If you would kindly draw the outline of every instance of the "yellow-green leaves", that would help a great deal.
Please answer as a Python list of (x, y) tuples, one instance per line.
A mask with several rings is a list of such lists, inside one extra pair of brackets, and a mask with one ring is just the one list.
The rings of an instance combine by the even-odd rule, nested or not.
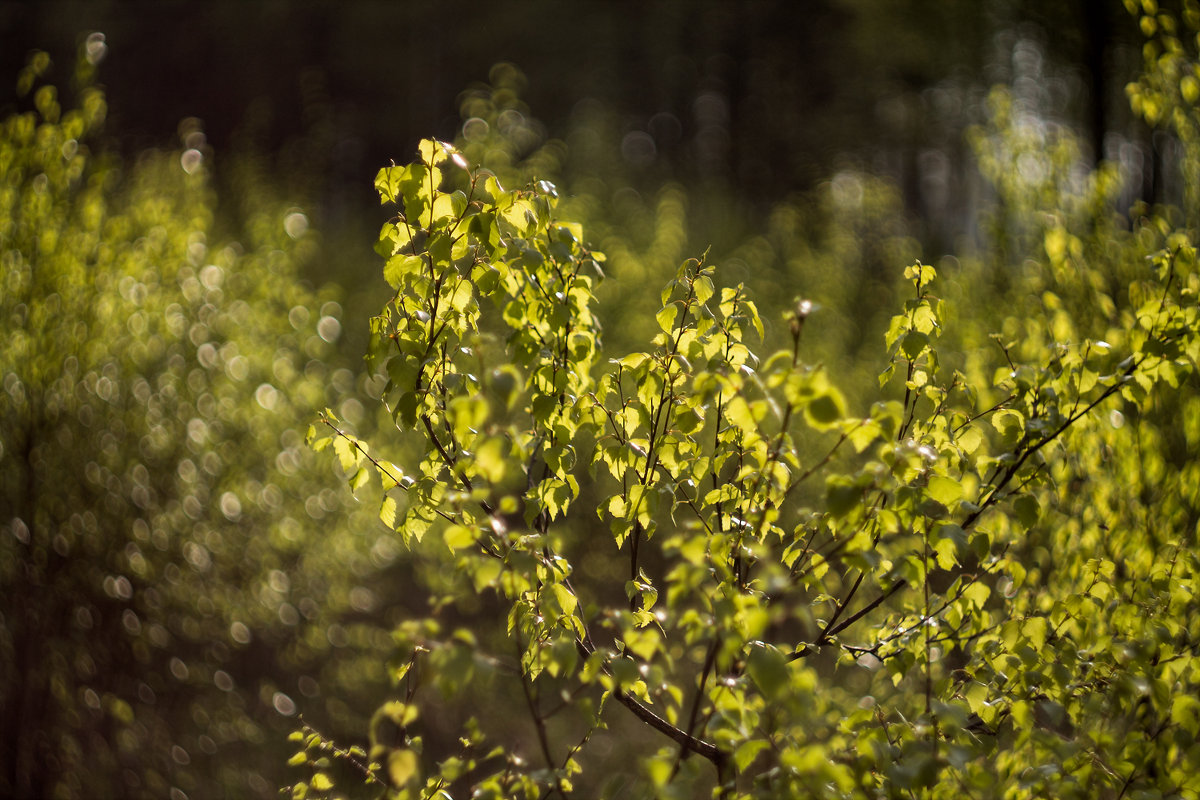
[(425, 268), (425, 261), (421, 256), (401, 254), (392, 255), (387, 261), (384, 268), (384, 278), (394, 289), (398, 289), (407, 277), (414, 274), (418, 274)]
[(960, 482), (951, 478), (938, 475), (931, 476), (926, 487), (927, 494), (929, 498), (945, 506), (950, 507), (963, 496), (963, 488)]
[(400, 194), (400, 185), (405, 173), (404, 169), (393, 165), (389, 167), (381, 168), (376, 176), (374, 184), (383, 204), (396, 202)]
[(334, 449), (343, 472), (350, 476), (355, 476), (366, 459), (368, 445), (349, 435), (338, 435), (333, 438)]
[(760, 642), (755, 642), (748, 647), (747, 664), (747, 671), (753, 681), (768, 700), (774, 699), (789, 686), (790, 672), (784, 656), (775, 646)]
[(449, 525), (442, 536), (447, 546), (452, 550), (460, 550), (469, 547), (475, 543), (477, 537), (475, 531), (463, 525)]
[(783, 380), (784, 397), (793, 408), (803, 413), (805, 421), (814, 429), (822, 431), (831, 429), (840, 422), (845, 414), (845, 402), (841, 393), (830, 381), (824, 370), (804, 368), (790, 370)]
[(675, 329), (677, 316), (680, 309), (673, 304), (668, 304), (661, 309), (656, 315), (656, 319), (658, 323), (660, 330), (669, 334)]
[(391, 495), (385, 495), (381, 503), (379, 514), (380, 521), (391, 530), (395, 527), (397, 508), (396, 498)]
[[(1081, 567), (1078, 548), (1103, 552), (1127, 536), (1134, 493), (1110, 492), (1089, 505), (1074, 498), (1103, 473), (1157, 385), (1184, 388), (1200, 350), (1194, 255), (1186, 239), (1142, 268), (1118, 325), (1113, 297), (1094, 299), (1106, 325), (1087, 339), (1068, 286), (1042, 287), (1031, 294), (1049, 314), (1039, 328), (1008, 320), (999, 339), (963, 344), (962, 288), (919, 261), (904, 270), (905, 302), (886, 330), (878, 400), (865, 409), (844, 368), (811, 358), (803, 332), (825, 321), (803, 300), (782, 315), (785, 330), (767, 330), (744, 286), (726, 286), (714, 265), (685, 260), (663, 290), (646, 343), (606, 359), (595, 313), (596, 263), (581, 226), (559, 217), (557, 190), (541, 183), (507, 190), (492, 175), (461, 166), (447, 146), (426, 141), (414, 166), (380, 172), (380, 188), (397, 212), (380, 236), (383, 276), (395, 295), (372, 325), (374, 367), (387, 378), (382, 398), (413, 454), (403, 473), (345, 435), (330, 440), (352, 487), (378, 471), (386, 494), (379, 513), (430, 566), (438, 618), (495, 606), (506, 617), (498, 652), (493, 637), (424, 638), (394, 673), (412, 697), (422, 694), (418, 661), (452, 699), (495, 662), (526, 707), (544, 767), (510, 758), (471, 789), (532, 796), (565, 791), (580, 762), (550, 734), (574, 724), (556, 713), (584, 702), (620, 703), (664, 738), (665, 756), (647, 762), (654, 781), (665, 787), (706, 760), (724, 785), (787, 796), (826, 786), (831, 795), (940, 792), (939, 774), (977, 779), (994, 760), (1029, 747), (1043, 763), (1062, 764), (1078, 723), (1120, 691), (1151, 696), (1178, 727), (1197, 726), (1192, 705), (1168, 706), (1167, 678), (1118, 673), (1128, 664), (1149, 665), (1154, 648), (1130, 640), (1140, 609), (1159, 608), (1157, 647), (1177, 653), (1191, 590), (1171, 590), (1179, 560), (1128, 549), (1123, 564), (1155, 600), (1125, 600), (1116, 588), (1112, 557)], [(1034, 244), (1065, 282), (1095, 251), (1075, 227), (1054, 219)], [(378, 764), (394, 785), (419, 780), (416, 740), (395, 743)], [(424, 785), (431, 796), (468, 773), (465, 750)], [(1111, 626), (1122, 635), (1102, 634), (1095, 652), (1079, 645), (1090, 626)], [(600, 714), (588, 705), (579, 734), (585, 748)], [(786, 347), (765, 354), (760, 343), (781, 333)], [(1121, 395), (1132, 407), (1098, 412)], [(1199, 430), (1192, 408), (1179, 424)]]
[(392, 785), (396, 787), (402, 787), (408, 784), (410, 780), (418, 774), (419, 763), (416, 753), (408, 749), (399, 749), (387, 754), (387, 774)]

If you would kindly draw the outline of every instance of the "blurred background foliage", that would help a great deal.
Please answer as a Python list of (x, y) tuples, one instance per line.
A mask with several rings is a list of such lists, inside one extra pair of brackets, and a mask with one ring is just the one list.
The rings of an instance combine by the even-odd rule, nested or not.
[[(303, 429), (324, 405), (366, 434), (375, 386), (361, 368), (367, 319), (386, 298), (372, 246), (384, 217), (370, 183), (380, 165), (408, 161), (418, 139), (438, 135), (512, 184), (543, 178), (559, 185), (563, 216), (583, 221), (589, 240), (608, 255), (600, 296), (609, 356), (619, 356), (654, 327), (660, 287), (685, 258), (707, 251), (723, 283), (750, 285), (776, 345), (780, 314), (800, 295), (820, 305), (805, 334), (810, 359), (830, 364), (853, 409), (877, 391), (878, 349), (903, 267), (918, 257), (943, 267), (948, 305), (977, 325), (956, 327), (965, 369), (993, 331), (1034, 348), (1048, 335), (1025, 317), (1062, 311), (1096, 337), (1119, 316), (1122, 285), (1140, 249), (1129, 222), (1156, 203), (1175, 203), (1180, 224), (1196, 225), (1194, 118), (1171, 113), (1187, 95), (1187, 58), (1142, 48), (1146, 33), (1118, 0), (718, 2), (570, 3), (533, 0), (516, 11), (493, 4), (344, 3), (0, 0), (0, 74), (22, 77), (3, 92), (0, 338), (0, 566), (5, 592), (0, 620), (0, 715), (4, 720), (0, 795), (270, 797), (287, 778), (285, 736), (298, 714), (334, 739), (358, 741), (385, 690), (394, 629), (402, 648), (440, 635), (409, 621), (425, 613), (424, 587), (447, 592), (460, 576), (424, 571), (303, 445)], [(1145, 426), (1172, 465), (1189, 464), (1195, 431)], [(480, 680), (466, 641), (439, 650), (447, 680)], [(1176, 486), (1156, 466), (1139, 505), (1191, 520), (1195, 508), (1153, 505)], [(1184, 398), (1162, 413), (1196, 415)], [(1139, 78), (1147, 54), (1162, 68)], [(598, 554), (588, 569), (602, 578), (606, 564)]]
[(3, 508), (0, 569), (5, 594), (0, 619), (0, 714), (4, 725), (1, 794), (11, 797), (265, 796), (275, 792), (278, 769), (257, 750), (284, 738), (299, 705), (346, 735), (358, 730), (384, 685), (389, 641), (380, 611), (397, 579), (385, 575), (399, 548), (364, 522), (303, 444), (304, 425), (325, 405), (337, 405), (351, 417), (363, 413), (354, 395), (355, 365), (336, 350), (342, 312), (333, 290), (314, 291), (298, 274), (320, 249), (303, 211), (283, 205), (262, 181), (246, 178), (240, 239), (218, 234), (203, 134), (187, 131), (183, 148), (145, 151), (128, 164), (92, 146), (107, 111), (103, 92), (90, 85), (86, 60), (77, 79), (78, 107), (60, 105), (56, 89), (38, 79), (49, 60), (36, 56), (22, 75), (37, 110), (7, 117), (0, 140), (0, 315), (6, 326), (0, 349), (0, 502)]

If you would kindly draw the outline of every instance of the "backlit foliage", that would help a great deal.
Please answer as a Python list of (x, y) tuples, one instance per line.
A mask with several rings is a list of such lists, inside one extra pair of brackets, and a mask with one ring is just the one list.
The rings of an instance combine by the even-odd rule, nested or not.
[[(744, 285), (722, 286), (719, 270), (701, 260), (686, 260), (661, 293), (653, 337), (641, 350), (605, 359), (592, 297), (603, 256), (587, 248), (581, 228), (556, 214), (556, 189), (545, 182), (510, 191), (448, 144), (426, 140), (415, 163), (381, 169), (375, 187), (396, 212), (379, 237), (385, 277), (396, 294), (372, 324), (374, 368), (388, 379), (382, 398), (402, 441), (416, 442), (424, 455), (405, 464), (389, 461), (390, 439), (360, 440), (330, 412), (309, 433), (316, 449), (333, 448), (355, 491), (381, 482), (380, 518), (429, 564), (445, 564), (426, 619), (401, 626), (393, 673), (403, 697), (380, 708), (368, 749), (353, 757), (309, 730), (294, 761), (319, 770), (293, 796), (332, 791), (329, 760), (349, 760), (381, 794), (398, 797), (694, 796), (1043, 796), (1065, 790), (1096, 797), (1148, 791), (1195, 797), (1197, 768), (1195, 491), (1168, 468), (1156, 417), (1163, 389), (1188, 386), (1200, 348), (1195, 250), (1188, 235), (1153, 218), (1110, 242), (1126, 283), (1117, 290), (1074, 254), (1068, 217), (1046, 231), (1045, 316), (981, 314), (1003, 320), (1001, 339), (958, 350), (935, 268), (918, 262), (904, 270), (905, 300), (884, 335), (878, 403), (849, 409), (834, 370), (806, 359), (804, 329), (820, 323), (810, 302), (798, 299), (781, 320), (787, 347), (762, 353), (763, 321)], [(512, 709), (508, 694), (525, 700), (524, 722), (454, 705), (455, 696)], [(462, 738), (428, 746), (422, 731), (443, 729), (453, 713)], [(497, 613), (477, 613), (480, 595)]]

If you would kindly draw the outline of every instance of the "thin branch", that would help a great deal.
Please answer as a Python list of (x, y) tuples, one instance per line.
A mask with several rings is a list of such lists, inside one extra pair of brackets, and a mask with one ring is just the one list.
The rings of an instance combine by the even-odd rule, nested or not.
[[(681, 746), (707, 759), (717, 768), (719, 777), (724, 774), (725, 766), (728, 762), (728, 754), (715, 745), (691, 734), (670, 723), (634, 697), (617, 687), (612, 690), (611, 695), (643, 721)], [(596, 650), (585, 622), (581, 621), (583, 628), (583, 636), (576, 635), (576, 647), (582, 657), (587, 659)], [(564, 581), (568, 589), (574, 590)], [(611, 674), (605, 664), (606, 673)]]
[[(690, 735), (694, 734), (700, 706), (704, 695), (705, 687), (713, 666), (720, 641), (719, 637), (714, 637), (707, 653), (702, 673), (690, 711), (686, 732)], [(681, 747), (672, 771), (672, 779), (676, 776), (689, 751)]]
[[(533, 695), (527, 673), (523, 668), (520, 672), (520, 682), (528, 709), (534, 722), (540, 746), (548, 768), (552, 770), (556, 767), (550, 748), (544, 718), (538, 710), (537, 698)], [(514, 639), (519, 659), (524, 648), (518, 636)]]
[[(907, 582), (902, 578), (888, 590), (846, 619), (839, 625), (833, 626), (836, 616), (827, 623), (825, 628), (817, 638), (802, 650), (792, 653), (786, 660), (791, 661), (805, 658), (836, 635), (850, 626), (883, 603), (892, 596), (907, 586)], [(838, 614), (846, 607), (844, 605), (839, 607)]]
[[(408, 493), (409, 488), (405, 485), (384, 466), (381, 461), (372, 456), (357, 440), (340, 429), (330, 420), (323, 415), (320, 420), (336, 434), (347, 441), (369, 461), (373, 464), (379, 473), (385, 476), (394, 484), (394, 488), (398, 488)], [(446, 521), (454, 523), (456, 518), (439, 509), (430, 509)]]
[(786, 499), (791, 492), (829, 462), (852, 432), (861, 426), (864, 422), (860, 421), (855, 427), (850, 430), (843, 433), (822, 459), (811, 466), (786, 488), (783, 495), (783, 499)]
[(640, 719), (681, 746), (705, 758), (714, 764), (720, 771), (728, 759), (728, 754), (713, 744), (698, 738), (671, 724), (635, 698), (619, 688), (614, 688), (613, 695), (616, 699), (628, 708)]

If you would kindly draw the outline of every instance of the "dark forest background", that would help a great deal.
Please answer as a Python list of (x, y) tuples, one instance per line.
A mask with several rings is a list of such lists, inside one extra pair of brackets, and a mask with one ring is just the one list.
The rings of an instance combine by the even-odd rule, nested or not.
[[(333, 240), (352, 239), (382, 218), (369, 181), (381, 164), (405, 161), (422, 136), (452, 140), (460, 130), (459, 97), (466, 88), (487, 81), (493, 64), (511, 62), (527, 77), (522, 99), (549, 136), (563, 138), (599, 112), (615, 124), (643, 188), (670, 180), (707, 185), (744, 200), (771, 203), (812, 187), (848, 163), (896, 181), (928, 247), (945, 252), (969, 228), (978, 205), (970, 158), (961, 133), (980, 119), (987, 87), (1007, 83), (1051, 122), (1068, 125), (1090, 145), (1090, 158), (1115, 160), (1145, 177), (1139, 192), (1151, 201), (1164, 190), (1155, 183), (1156, 145), (1130, 115), (1124, 89), (1141, 64), (1140, 35), (1120, 0), (993, 0), (805, 0), (801, 2), (523, 2), (516, 6), (466, 2), (203, 2), (95, 0), (72, 2), (0, 2), (0, 69), (13, 76), (32, 47), (46, 49), (67, 66), (83, 31), (103, 31), (110, 49), (101, 72), (111, 106), (108, 131), (124, 153), (172, 142), (182, 120), (198, 120), (213, 152), (258, 154), (287, 189), (315, 204), (315, 226)], [(315, 277), (353, 284), (360, 276), (345, 262)]]

